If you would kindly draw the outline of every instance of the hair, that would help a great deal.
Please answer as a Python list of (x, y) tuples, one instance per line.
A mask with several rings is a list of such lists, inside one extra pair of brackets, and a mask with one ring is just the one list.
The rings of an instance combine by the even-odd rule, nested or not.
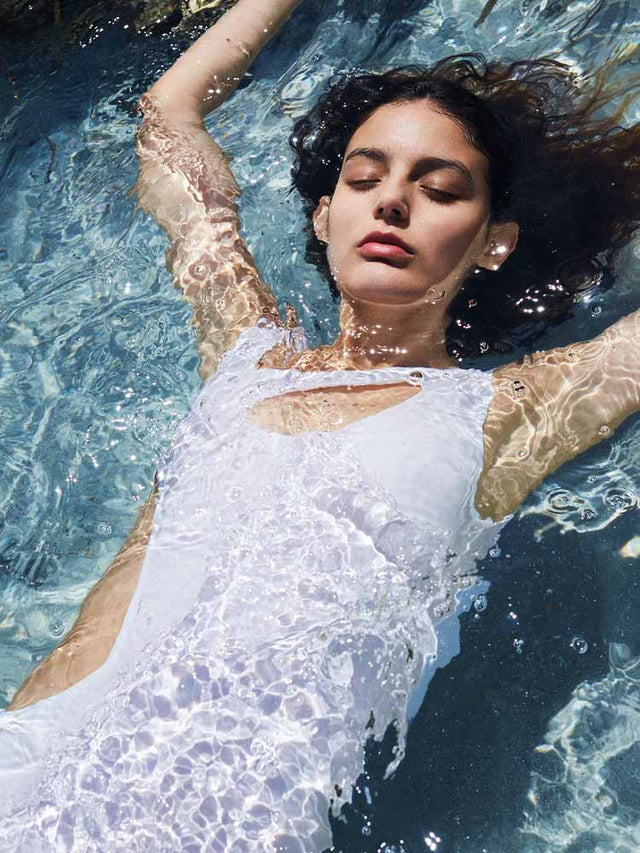
[(567, 319), (580, 295), (611, 285), (613, 253), (629, 241), (640, 220), (640, 125), (624, 128), (619, 123), (630, 100), (631, 83), (624, 89), (607, 87), (602, 73), (585, 82), (567, 66), (550, 58), (504, 64), (488, 61), (479, 54), (464, 54), (443, 59), (431, 67), (407, 66), (382, 73), (342, 74), (335, 77), (311, 111), (296, 122), (289, 141), (294, 151), (293, 186), (300, 192), (307, 215), (307, 257), (328, 279), (334, 296), (338, 295), (326, 258), (326, 247), (316, 239), (310, 216), (322, 196), (334, 193), (348, 141), (359, 126), (382, 104), (427, 99), (461, 126), (470, 142), (487, 157), (489, 164), (490, 216), (493, 222), (516, 221), (521, 229), (516, 250), (497, 272), (477, 271), (468, 278), (449, 309), (448, 351), (459, 360), (489, 352), (509, 352), (514, 342), (531, 342), (549, 324)]

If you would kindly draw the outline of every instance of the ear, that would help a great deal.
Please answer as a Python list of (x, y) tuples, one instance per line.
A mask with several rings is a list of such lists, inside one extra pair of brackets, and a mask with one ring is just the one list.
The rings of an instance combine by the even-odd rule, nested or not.
[(493, 271), (497, 271), (514, 250), (518, 242), (519, 226), (516, 222), (492, 223), (489, 228), (489, 233), (484, 251), (477, 260), (477, 266)]
[(321, 243), (328, 243), (328, 235), (329, 213), (331, 198), (330, 196), (323, 196), (320, 200), (313, 214), (313, 225), (316, 236)]

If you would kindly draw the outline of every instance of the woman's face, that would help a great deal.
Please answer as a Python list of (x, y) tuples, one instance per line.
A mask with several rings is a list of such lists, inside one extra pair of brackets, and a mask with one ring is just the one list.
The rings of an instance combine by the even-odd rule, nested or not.
[[(463, 130), (454, 120), (438, 111), (429, 100), (391, 103), (380, 107), (358, 127), (347, 146), (339, 179), (332, 198), (323, 197), (313, 217), (317, 236), (328, 244), (328, 260), (337, 285), (343, 296), (372, 303), (405, 305), (439, 302), (444, 306), (450, 303), (466, 277), (478, 265), (496, 269), (514, 248), (518, 229), (514, 222), (491, 227), (489, 219), (488, 159), (466, 139)], [(386, 241), (401, 241), (404, 247)]]

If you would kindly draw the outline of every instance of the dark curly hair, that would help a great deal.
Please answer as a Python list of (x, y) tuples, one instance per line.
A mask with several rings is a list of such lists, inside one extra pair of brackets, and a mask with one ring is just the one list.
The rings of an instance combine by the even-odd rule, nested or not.
[(315, 237), (310, 216), (322, 196), (334, 193), (349, 138), (371, 113), (383, 104), (427, 98), (462, 126), (469, 141), (488, 158), (492, 221), (518, 221), (521, 233), (516, 251), (497, 272), (478, 271), (468, 279), (451, 306), (447, 345), (450, 353), (460, 360), (487, 352), (509, 352), (514, 342), (532, 341), (548, 324), (560, 322), (571, 314), (573, 304), (586, 289), (606, 288), (612, 281), (612, 254), (630, 239), (640, 220), (640, 126), (625, 128), (618, 125), (629, 101), (632, 85), (614, 90), (600, 73), (585, 83), (567, 65), (548, 59), (499, 64), (474, 53), (449, 57), (429, 67), (409, 66), (382, 73), (343, 74), (333, 79), (311, 112), (296, 122), (289, 141), (294, 151), (293, 186), (301, 193), (307, 214), (307, 258), (327, 277), (334, 295), (338, 295), (329, 268), (325, 248)]

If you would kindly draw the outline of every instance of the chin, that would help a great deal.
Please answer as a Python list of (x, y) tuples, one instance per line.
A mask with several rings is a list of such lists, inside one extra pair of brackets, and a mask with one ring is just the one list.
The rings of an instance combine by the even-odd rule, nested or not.
[(402, 306), (403, 305), (409, 306), (424, 301), (426, 294), (424, 286), (418, 287), (412, 287), (406, 283), (388, 281), (373, 282), (369, 279), (365, 284), (352, 281), (347, 283), (335, 282), (342, 296), (353, 301)]

